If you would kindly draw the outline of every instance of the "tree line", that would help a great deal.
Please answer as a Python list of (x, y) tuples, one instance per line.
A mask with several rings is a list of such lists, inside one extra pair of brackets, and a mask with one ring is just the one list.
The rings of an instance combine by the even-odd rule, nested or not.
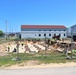
[(5, 34), (1, 29), (0, 31), (0, 37), (4, 37), (5, 35)]

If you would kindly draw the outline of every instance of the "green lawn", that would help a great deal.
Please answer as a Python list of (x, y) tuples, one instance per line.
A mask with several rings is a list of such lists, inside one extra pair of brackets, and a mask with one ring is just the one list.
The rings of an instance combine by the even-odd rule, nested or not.
[(63, 53), (53, 52), (51, 53), (49, 53), (49, 54), (45, 56), (45, 55), (40, 53), (32, 55), (33, 54), (29, 54), (21, 53), (19, 54), (21, 61), (13, 61), (12, 59), (17, 57), (17, 56), (16, 52), (15, 54), (11, 53), (9, 55), (5, 56), (0, 56), (0, 66), (6, 65), (7, 66), (14, 65), (12, 64), (17, 64), (31, 60), (35, 60), (39, 61), (40, 65), (42, 63), (48, 64), (46, 63), (61, 63), (72, 62), (70, 61), (74, 62), (72, 61), (76, 62), (76, 59), (70, 60), (66, 59), (66, 57)]

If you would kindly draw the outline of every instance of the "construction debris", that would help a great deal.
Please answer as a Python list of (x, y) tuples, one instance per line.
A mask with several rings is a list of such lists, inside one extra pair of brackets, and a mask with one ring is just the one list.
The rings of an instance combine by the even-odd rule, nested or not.
[[(40, 52), (42, 52), (46, 50), (48, 52), (52, 52), (57, 51), (63, 53), (65, 53), (67, 56), (67, 53), (71, 53), (71, 43), (66, 42), (68, 43), (64, 42), (63, 42), (56, 40), (58, 41), (52, 40), (47, 40), (47, 42), (46, 42), (42, 40), (43, 41), (38, 41), (34, 40), (34, 42), (31, 40), (27, 41), (29, 40), (25, 40), (23, 41), (19, 41), (19, 53), (27, 53), (34, 54)], [(1, 48), (0, 52), (8, 52), (6, 53), (11, 52), (17, 52), (17, 45), (16, 41), (12, 41), (12, 42), (5, 43), (0, 45), (0, 50)], [(72, 50), (74, 54), (76, 51), (76, 45), (74, 42), (73, 44), (73, 50)], [(10, 45), (10, 51), (7, 50), (7, 47), (9, 43)], [(23, 42), (23, 45), (21, 45), (21, 42)]]

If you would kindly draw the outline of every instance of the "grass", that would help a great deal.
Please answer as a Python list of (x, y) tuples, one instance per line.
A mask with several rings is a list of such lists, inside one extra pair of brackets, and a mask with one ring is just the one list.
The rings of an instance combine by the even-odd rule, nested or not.
[(6, 56), (1, 56), (0, 59), (0, 66), (5, 66), (3, 65), (8, 66), (15, 64), (17, 64), (31, 60), (35, 60), (39, 61), (40, 64), (43, 63), (47, 64), (52, 63), (64, 63), (73, 61), (76, 62), (76, 60), (75, 59), (71, 60), (67, 60), (65, 55), (63, 53), (53, 52), (54, 53), (50, 53), (46, 56), (42, 54), (38, 53), (39, 54), (33, 54), (35, 55), (30, 54), (20, 53), (19, 55), (21, 59), (21, 61), (13, 61), (12, 59), (17, 57), (17, 54), (15, 54), (11, 53), (10, 55)]

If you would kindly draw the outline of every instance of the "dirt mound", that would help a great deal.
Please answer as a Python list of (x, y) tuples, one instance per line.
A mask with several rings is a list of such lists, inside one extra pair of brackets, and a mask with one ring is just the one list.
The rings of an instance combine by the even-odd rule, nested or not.
[(21, 66), (27, 66), (25, 65), (29, 66), (34, 65), (39, 65), (39, 62), (35, 60), (29, 60), (31, 61), (24, 62), (18, 65)]

